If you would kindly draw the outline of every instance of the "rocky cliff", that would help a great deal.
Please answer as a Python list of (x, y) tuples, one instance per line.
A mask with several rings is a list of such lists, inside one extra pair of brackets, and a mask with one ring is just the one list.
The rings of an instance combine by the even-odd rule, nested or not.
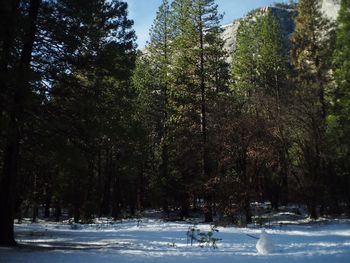
[(323, 12), (330, 20), (335, 21), (338, 15), (338, 13), (340, 8), (340, 4), (341, 0), (323, 0), (322, 5), (322, 10)]
[[(294, 18), (297, 14), (296, 10), (291, 8), (280, 6), (272, 6), (268, 7), (264, 7), (253, 11), (253, 16), (254, 14), (258, 15), (262, 13), (266, 12), (270, 10), (280, 24), (280, 28), (284, 42), (287, 47), (289, 46), (289, 36), (293, 33), (294, 29)], [(236, 45), (236, 38), (240, 22), (248, 17), (248, 16), (235, 20), (231, 23), (223, 26), (224, 30), (222, 34), (225, 41), (225, 48), (231, 55)], [(323, 0), (322, 5), (322, 10), (326, 17), (335, 22), (339, 11), (340, 5), (340, 0)], [(229, 56), (228, 61), (229, 63), (231, 60), (231, 56)], [(249, 14), (252, 15), (252, 12)]]

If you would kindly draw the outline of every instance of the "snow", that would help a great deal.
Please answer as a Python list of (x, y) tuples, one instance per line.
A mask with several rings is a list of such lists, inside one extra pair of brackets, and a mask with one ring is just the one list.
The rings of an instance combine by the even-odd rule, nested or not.
[[(142, 221), (136, 220), (128, 220), (114, 223), (104, 222), (97, 224), (74, 226), (67, 224), (41, 223), (37, 224), (15, 224), (16, 237), (20, 244), (17, 248), (0, 248), (0, 263), (57, 263), (61, 262), (70, 263), (97, 263), (160, 262), (178, 263), (189, 262), (216, 262), (225, 263), (240, 262), (244, 263), (249, 262), (288, 262), (308, 263), (317, 262), (349, 262), (350, 254), (350, 221), (345, 220), (329, 221), (320, 223), (297, 225), (276, 225), (266, 229), (265, 240), (274, 241), (274, 251), (268, 250), (268, 253), (259, 253), (256, 248), (257, 240), (251, 237), (258, 237), (262, 232), (260, 228), (218, 227), (219, 232), (215, 232), (214, 236), (221, 239), (217, 244), (218, 248), (202, 247), (195, 243), (191, 246), (188, 242), (186, 234), (188, 230), (193, 224), (177, 222), (168, 222), (152, 219), (142, 219)], [(204, 232), (211, 230), (210, 225), (204, 224), (194, 226)]]

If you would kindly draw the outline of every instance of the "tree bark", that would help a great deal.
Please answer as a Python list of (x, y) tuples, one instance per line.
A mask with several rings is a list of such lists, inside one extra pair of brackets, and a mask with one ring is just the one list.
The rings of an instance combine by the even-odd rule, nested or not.
[[(200, 81), (201, 103), (201, 133), (202, 139), (201, 137), (202, 143), (202, 176), (205, 182), (210, 181), (210, 175), (208, 163), (207, 144), (207, 124), (206, 101), (206, 94), (205, 79), (204, 42), (203, 14), (200, 11), (199, 18), (199, 34), (200, 56)], [(212, 194), (209, 189), (204, 189), (204, 214), (205, 222), (212, 222), (213, 220), (212, 198)]]
[(4, 156), (3, 174), (1, 179), (0, 210), (3, 214), (0, 218), (0, 245), (7, 246), (11, 246), (16, 244), (14, 237), (14, 218), (16, 197), (16, 185), (19, 181), (17, 171), (19, 152), (19, 144), (21, 137), (21, 130), (23, 123), (23, 113), (25, 106), (25, 95), (29, 93), (28, 74), (30, 70), (30, 65), (35, 37), (36, 32), (37, 20), (41, 0), (31, 0), (30, 3), (28, 19), (28, 28), (24, 37), (23, 46), (21, 57), (17, 70), (17, 76), (15, 82), (15, 88), (13, 101), (9, 111), (9, 127)]
[(50, 215), (50, 211), (52, 200), (52, 190), (47, 188), (46, 190), (46, 194), (45, 207), (44, 218), (48, 218), (52, 215)]
[(113, 187), (112, 210), (112, 216), (114, 220), (116, 220), (120, 217), (121, 211), (121, 198), (120, 180), (119, 176), (118, 171), (115, 171), (114, 177), (113, 180)]
[(56, 202), (54, 213), (55, 221), (58, 222), (60, 221), (61, 213), (61, 208), (59, 203), (57, 200), (57, 204)]
[(317, 219), (318, 217), (316, 209), (316, 205), (312, 202), (309, 202), (307, 206), (310, 216), (311, 219)]
[(247, 224), (251, 224), (252, 222), (252, 214), (250, 202), (251, 202), (250, 197), (249, 189), (247, 188), (250, 186), (246, 185), (245, 187), (247, 187), (245, 191), (245, 194), (243, 202), (243, 208), (245, 216), (245, 223)]
[[(0, 217), (0, 245), (11, 246), (16, 244), (14, 238), (13, 229), (14, 211), (15, 201), (14, 192), (12, 188), (15, 184), (15, 176), (17, 167), (15, 162), (18, 143), (13, 137), (19, 136), (9, 132), (6, 148), (4, 150), (4, 158), (3, 162), (4, 164), (2, 174), (0, 177), (0, 210), (2, 214)], [(8, 67), (10, 61), (11, 53), (15, 37), (16, 22), (18, 18), (19, 8), (19, 0), (14, 1), (7, 1), (3, 3), (1, 7), (3, 11), (2, 24), (4, 34), (2, 37), (2, 48), (0, 66), (0, 76), (2, 93), (0, 97), (0, 114), (2, 114), (5, 109), (5, 100), (6, 98), (4, 93), (7, 91)], [(16, 129), (15, 122), (11, 120), (9, 128), (8, 126), (9, 131), (13, 131), (17, 132)]]
[[(13, 48), (14, 44), (16, 30), (19, 12), (19, 6), (20, 0), (7, 0), (2, 3), (1, 10), (2, 17), (1, 18), (1, 32), (4, 32), (0, 37), (1, 37), (0, 41), (1, 45), (1, 51), (2, 49), (0, 60), (0, 79), (3, 90), (2, 92), (7, 91), (7, 87), (9, 78), (8, 69), (11, 59), (11, 52)], [(0, 106), (0, 112), (4, 111), (4, 106), (6, 102), (5, 100), (5, 96), (0, 96)]]
[(106, 216), (110, 215), (111, 209), (111, 191), (112, 171), (112, 155), (109, 150), (107, 151), (106, 151), (104, 175), (105, 177), (103, 188), (102, 198), (101, 205), (100, 214)]

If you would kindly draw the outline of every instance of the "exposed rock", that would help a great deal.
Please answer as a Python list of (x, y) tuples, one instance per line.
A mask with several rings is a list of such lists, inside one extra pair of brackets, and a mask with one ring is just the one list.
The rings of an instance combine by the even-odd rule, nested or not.
[(228, 58), (228, 62), (231, 62), (231, 55), (235, 48), (236, 44), (236, 38), (237, 34), (241, 19), (237, 19), (239, 20), (235, 20), (230, 24), (223, 26), (223, 30), (224, 28), (222, 35), (225, 42), (224, 49), (228, 52), (229, 56)]
[[(286, 7), (280, 7), (272, 6), (270, 7), (264, 7), (251, 12), (249, 16), (246, 16), (240, 19), (235, 20), (231, 23), (223, 26), (224, 30), (222, 34), (224, 39), (226, 42), (224, 47), (229, 52), (228, 62), (231, 62), (231, 55), (235, 49), (236, 43), (236, 38), (239, 26), (242, 20), (246, 19), (253, 15), (257, 16), (270, 11), (276, 18), (279, 23), (284, 44), (288, 49), (290, 46), (289, 39), (294, 30), (294, 19), (298, 12), (294, 9)], [(326, 17), (333, 21), (337, 18), (340, 7), (340, 0), (323, 0), (322, 5), (322, 10)]]
[[(260, 15), (269, 11), (274, 15), (279, 23), (280, 28), (284, 44), (288, 49), (290, 46), (289, 39), (294, 30), (294, 19), (297, 14), (296, 10), (292, 8), (288, 8), (288, 5), (284, 7), (278, 6), (262, 7), (251, 12), (246, 16), (242, 18), (234, 20), (232, 23), (222, 26), (223, 30), (222, 36), (225, 41), (224, 49), (229, 53), (227, 60), (230, 64), (232, 58), (231, 57), (236, 45), (236, 38), (241, 20), (248, 19), (252, 16), (256, 16)], [(322, 10), (326, 17), (327, 17), (332, 21), (336, 21), (340, 7), (340, 0), (323, 0), (322, 5)], [(140, 51), (144, 55), (148, 55), (148, 50), (147, 46)]]
[[(253, 13), (240, 19), (235, 20), (230, 24), (223, 26), (224, 30), (222, 34), (225, 41), (225, 49), (229, 52), (227, 53), (232, 54), (235, 48), (236, 44), (236, 38), (239, 26), (242, 20), (248, 19), (252, 16), (258, 16), (269, 11), (274, 15), (279, 23), (281, 32), (283, 37), (284, 43), (289, 48), (289, 42), (288, 40), (290, 35), (294, 30), (294, 17), (296, 16), (296, 12), (294, 9), (290, 9), (277, 7), (264, 7), (254, 11)], [(231, 55), (230, 55), (227, 62), (231, 62)]]
[(323, 0), (322, 6), (322, 10), (323, 12), (330, 20), (335, 21), (337, 18), (339, 12), (340, 6), (340, 4), (341, 0)]

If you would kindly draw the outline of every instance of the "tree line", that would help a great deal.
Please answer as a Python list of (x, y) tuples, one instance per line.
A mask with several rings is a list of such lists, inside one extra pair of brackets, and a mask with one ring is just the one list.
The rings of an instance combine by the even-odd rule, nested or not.
[(110, 216), (116, 219), (150, 208), (162, 209), (166, 218), (174, 214), (181, 218), (189, 217), (194, 210), (200, 213), (206, 222), (212, 222), (214, 214), (232, 222), (238, 215), (243, 215), (246, 223), (252, 222), (251, 202), (269, 200), (274, 208), (291, 203), (305, 205), (312, 219), (327, 214), (350, 213), (349, 137), (350, 35), (349, 0), (342, 0), (338, 18), (335, 24), (327, 20), (321, 12), (319, 0), (299, 0), (294, 31), (286, 45), (280, 31), (280, 25), (270, 10), (251, 13), (240, 22), (235, 50), (231, 55), (225, 52), (221, 24), (222, 17), (214, 0), (162, 0), (150, 33), (150, 40), (144, 51), (137, 51), (132, 21), (128, 17), (127, 5), (124, 1), (8, 0), (1, 6), (0, 73), (1, 92), (0, 185), (0, 245), (14, 245), (13, 218), (21, 219), (30, 210), (33, 221), (37, 220), (39, 208), (43, 209), (45, 218), (60, 220), (65, 213), (76, 222), (91, 222), (95, 217)]

